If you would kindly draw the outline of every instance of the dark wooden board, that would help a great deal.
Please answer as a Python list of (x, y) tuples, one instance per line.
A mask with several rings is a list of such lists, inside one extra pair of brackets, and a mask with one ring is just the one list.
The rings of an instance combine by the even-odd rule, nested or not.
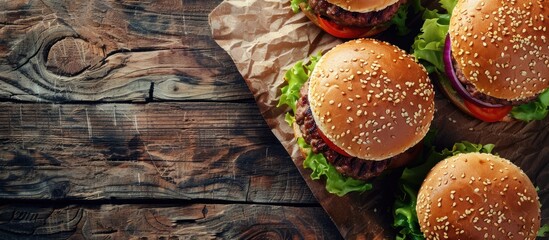
[(320, 207), (299, 207), (264, 205), (218, 204), (195, 204), (145, 205), (139, 204), (125, 205), (67, 205), (39, 206), (27, 204), (0, 205), (0, 238), (5, 240), (42, 239), (160, 239), (168, 240), (187, 239), (339, 239), (337, 232), (331, 231), (333, 225)]
[(0, 4), (0, 205), (0, 239), (226, 239), (245, 238), (268, 239), (339, 239), (340, 235), (326, 213), (319, 206), (286, 152), (264, 122), (249, 90), (230, 58), (212, 39), (207, 16), (221, 0), (170, 0), (144, 1), (112, 0), (100, 1), (41, 0), (37, 1), (11, 0)]
[(0, 188), (0, 198), (19, 199), (186, 199), (208, 199), (247, 202), (309, 203), (316, 202), (290, 158), (266, 125), (254, 103), (216, 103), (190, 102), (184, 103), (70, 105), (0, 103)]
[(66, 102), (77, 101), (132, 101), (205, 99), (212, 100), (232, 100), (251, 99), (252, 97), (230, 58), (212, 39), (207, 23), (207, 14), (221, 1), (180, 1), (170, 0), (148, 1), (67, 1), (56, 1), (50, 0), (36, 1), (11, 0), (0, 6), (0, 98), (13, 100)]

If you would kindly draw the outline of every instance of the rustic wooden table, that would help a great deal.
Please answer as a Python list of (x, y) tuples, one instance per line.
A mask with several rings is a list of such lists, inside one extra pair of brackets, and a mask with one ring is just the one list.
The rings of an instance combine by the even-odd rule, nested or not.
[(286, 152), (265, 124), (245, 83), (229, 57), (212, 39), (207, 16), (222, 0), (101, 1), (44, 0), (40, 1), (2, 0), (0, 7), (0, 239), (173, 239), (202, 238), (335, 239), (340, 238), (338, 231), (313, 196)]

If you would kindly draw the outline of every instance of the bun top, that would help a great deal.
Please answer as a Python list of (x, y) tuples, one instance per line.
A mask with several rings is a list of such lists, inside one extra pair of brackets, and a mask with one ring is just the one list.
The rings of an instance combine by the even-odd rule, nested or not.
[(453, 56), (466, 78), (482, 93), (495, 98), (510, 100), (524, 100), (537, 95), (549, 86), (549, 41), (548, 37), (549, 17), (549, 8), (546, 1), (540, 0), (521, 0), (517, 1), (501, 0), (460, 0), (454, 8), (450, 22), (449, 32), (452, 43), (451, 47)]
[(536, 190), (527, 175), (518, 167), (509, 161), (500, 157), (489, 154), (475, 153), (467, 153), (454, 156), (441, 161), (429, 172), (420, 189), (418, 195), (416, 209), (421, 230), (427, 239), (535, 239), (540, 226), (540, 205)]
[(309, 101), (313, 116), (319, 129), (331, 141), (350, 155), (364, 159), (373, 160), (383, 160), (401, 153), (418, 143), (426, 134), (433, 118), (434, 108), (434, 94), (433, 87), (423, 66), (417, 63), (414, 58), (398, 48), (388, 43), (370, 39), (357, 39), (338, 45), (323, 55), (316, 65), (309, 80)]
[(399, 1), (397, 0), (326, 0), (330, 3), (340, 7), (348, 11), (354, 12), (358, 12), (363, 13), (373, 11), (379, 11)]

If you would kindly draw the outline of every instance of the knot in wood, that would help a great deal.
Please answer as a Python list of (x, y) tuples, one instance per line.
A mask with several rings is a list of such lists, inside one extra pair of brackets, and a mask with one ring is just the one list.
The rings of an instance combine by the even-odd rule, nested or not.
[(82, 39), (70, 37), (66, 37), (53, 44), (48, 53), (45, 65), (48, 70), (58, 75), (65, 76), (74, 76), (79, 74), (102, 61), (105, 57), (104, 50)]

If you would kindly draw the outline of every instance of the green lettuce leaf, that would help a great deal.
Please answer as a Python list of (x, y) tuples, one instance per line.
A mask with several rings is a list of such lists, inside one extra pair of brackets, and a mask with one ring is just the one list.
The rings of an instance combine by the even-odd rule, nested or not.
[(547, 236), (549, 233), (549, 224), (545, 224), (541, 226), (537, 234), (537, 237), (547, 237)]
[(305, 65), (303, 65), (303, 61), (298, 62), (290, 69), (285, 74), (284, 78), (287, 83), (287, 85), (281, 88), (281, 95), (277, 107), (286, 105), (292, 108), (292, 113), (287, 113), (285, 117), (286, 122), (291, 126), (295, 120), (293, 113), (297, 112), (296, 111), (296, 103), (300, 96), (300, 90), (302, 86), (307, 80), (310, 74), (314, 68), (321, 56), (321, 53), (319, 53), (310, 57), (309, 62)]
[(308, 1), (306, 0), (291, 0), (291, 8), (294, 13), (298, 13), (300, 10), (299, 4), (304, 3), (308, 5)]
[(326, 190), (331, 193), (339, 196), (343, 196), (350, 192), (363, 192), (372, 189), (372, 184), (367, 182), (343, 176), (331, 164), (330, 165), (322, 154), (314, 154), (310, 145), (307, 144), (303, 138), (298, 138), (298, 144), (300, 148), (304, 150), (307, 156), (303, 163), (304, 167), (312, 170), (310, 177), (314, 180), (319, 180), (323, 175), (326, 179)]
[(408, 13), (409, 4), (405, 4), (399, 8), (397, 12), (389, 22), (389, 26), (394, 26), (397, 32), (397, 35), (402, 36), (407, 34), (411, 31), (406, 25), (406, 21)]
[[(443, 52), (446, 36), (448, 32), (450, 17), (450, 13), (440, 13), (436, 10), (432, 10), (426, 9), (423, 14), (424, 23), (421, 29), (421, 33), (416, 38), (412, 46), (412, 54), (425, 66), (429, 73), (433, 73), (435, 72), (439, 74), (444, 73)], [(445, 8), (453, 9), (453, 6), (446, 6)]]
[(426, 176), (432, 167), (445, 158), (461, 153), (477, 152), (486, 153), (491, 153), (494, 147), (493, 143), (484, 145), (479, 144), (475, 144), (465, 141), (457, 143), (450, 149), (445, 149), (440, 152), (436, 151), (432, 143), (434, 132), (430, 131), (428, 135), (424, 140), (424, 145), (426, 150), (419, 159), (425, 161), (413, 167), (405, 168), (398, 182), (398, 190), (395, 194), (395, 202), (393, 206), (394, 211), (393, 214), (394, 219), (393, 226), (397, 231), (397, 240), (415, 240), (424, 239), (423, 233), (420, 230), (416, 211), (415, 211), (418, 192), (423, 180)]
[(540, 120), (544, 119), (548, 115), (549, 111), (549, 89), (546, 89), (543, 93), (539, 95), (535, 101), (525, 104), (513, 107), (511, 113), (514, 118), (525, 121)]
[(412, 11), (412, 14), (417, 15), (426, 9), (421, 5), (421, 0), (411, 0), (401, 6), (396, 13), (387, 24), (389, 24), (388, 28), (389, 27), (394, 27), (398, 36), (403, 36), (411, 32), (411, 29), (406, 25), (408, 17), (410, 10)]
[(448, 14), (452, 15), (453, 10), (456, 5), (458, 1), (459, 0), (440, 0), (439, 3), (441, 4), (442, 8), (446, 10)]

